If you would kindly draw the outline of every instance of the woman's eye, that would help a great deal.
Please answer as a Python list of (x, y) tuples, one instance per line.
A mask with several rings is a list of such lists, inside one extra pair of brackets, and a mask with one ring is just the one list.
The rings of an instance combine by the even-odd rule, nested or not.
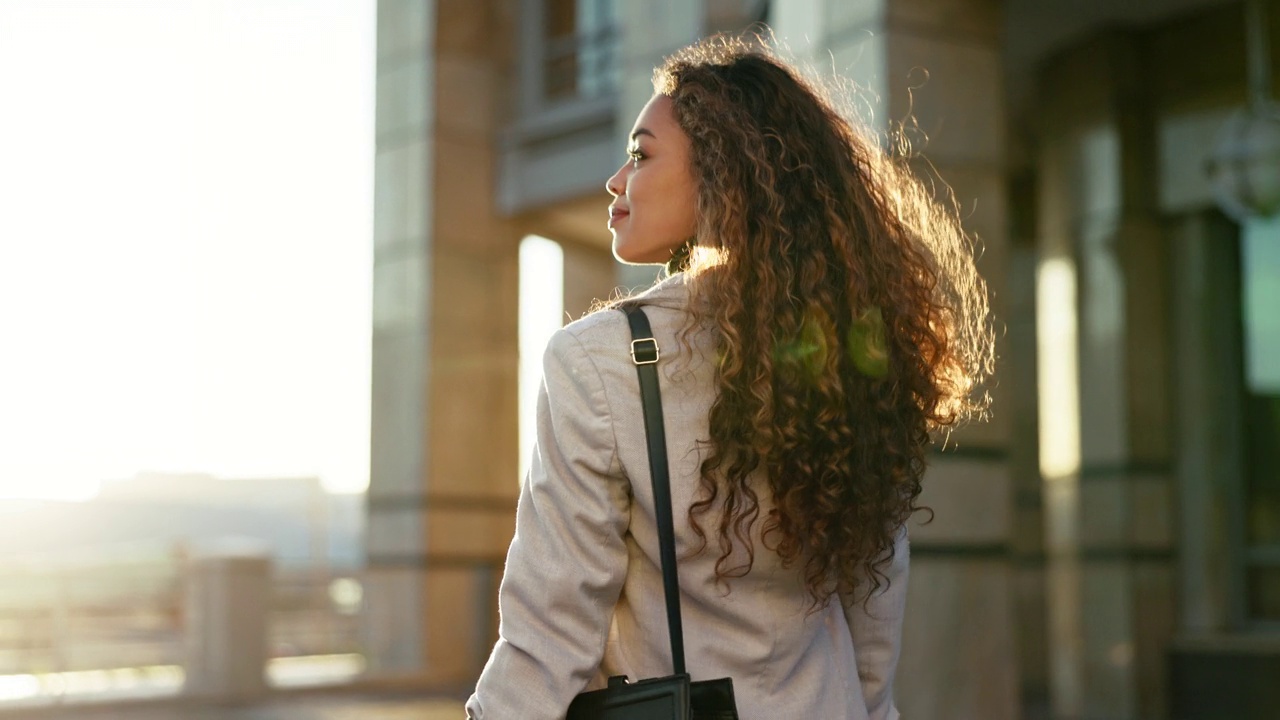
[(645, 157), (640, 151), (636, 150), (637, 151), (630, 151), (627, 153), (633, 164), (637, 164)]

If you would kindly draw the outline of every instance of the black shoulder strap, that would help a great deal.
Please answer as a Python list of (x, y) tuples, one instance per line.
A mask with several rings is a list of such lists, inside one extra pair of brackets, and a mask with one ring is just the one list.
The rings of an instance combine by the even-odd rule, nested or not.
[(631, 355), (639, 376), (660, 550), (660, 554), (674, 674), (686, 673), (685, 665), (672, 507), (664, 423), (656, 364), (659, 359), (659, 350), (648, 319), (643, 310), (635, 305), (623, 305), (622, 309), (628, 317), (632, 336)]

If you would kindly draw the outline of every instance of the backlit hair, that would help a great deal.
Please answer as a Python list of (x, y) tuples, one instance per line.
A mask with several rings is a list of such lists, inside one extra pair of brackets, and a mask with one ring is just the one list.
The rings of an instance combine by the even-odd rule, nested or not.
[[(696, 243), (692, 253), (677, 253), (676, 265), (690, 272), (695, 316), (687, 329), (707, 324), (716, 331), (718, 395), (710, 411), (709, 453), (701, 463), (700, 494), (689, 515), (704, 548), (712, 541), (721, 553), (715, 569), (719, 580), (745, 574), (754, 562), (753, 527), (761, 520), (764, 545), (802, 573), (816, 606), (838, 592), (845, 596), (879, 588), (898, 533), (917, 505), (931, 435), (986, 412), (987, 398), (981, 388), (992, 371), (994, 351), (986, 285), (975, 269), (973, 240), (961, 227), (953, 203), (942, 203), (911, 171), (904, 155), (886, 150), (837, 109), (837, 92), (808, 79), (765, 44), (719, 36), (678, 51), (654, 72), (654, 90), (671, 98), (674, 117), (690, 139), (692, 170), (698, 186)], [(755, 478), (764, 477), (775, 509), (762, 519)], [(735, 543), (748, 551), (746, 565), (730, 560)], [(713, 508), (714, 529), (701, 526)]]

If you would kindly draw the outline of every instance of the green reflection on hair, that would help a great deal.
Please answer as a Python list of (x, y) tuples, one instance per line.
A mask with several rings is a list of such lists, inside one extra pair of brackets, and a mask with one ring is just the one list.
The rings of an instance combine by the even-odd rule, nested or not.
[(830, 324), (829, 319), (821, 309), (815, 307), (806, 312), (803, 318), (796, 339), (781, 343), (776, 347), (774, 355), (775, 361), (796, 371), (802, 377), (810, 381), (816, 381), (821, 376), (829, 355), (828, 336), (823, 327)]
[(888, 372), (888, 354), (883, 317), (879, 307), (872, 307), (862, 311), (854, 320), (848, 335), (847, 348), (850, 358), (859, 372), (873, 379), (883, 378)]

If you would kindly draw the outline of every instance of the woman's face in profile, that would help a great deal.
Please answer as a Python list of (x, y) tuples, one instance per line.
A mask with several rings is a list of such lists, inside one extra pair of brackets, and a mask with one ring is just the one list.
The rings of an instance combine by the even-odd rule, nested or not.
[(696, 189), (690, 159), (690, 141), (673, 116), (671, 99), (663, 95), (656, 95), (647, 103), (638, 116), (629, 139), (628, 150), (629, 159), (608, 181), (606, 187), (615, 198), (610, 207), (609, 227), (613, 235), (613, 253), (620, 261), (633, 264), (665, 263), (678, 246), (693, 237), (695, 228)]

